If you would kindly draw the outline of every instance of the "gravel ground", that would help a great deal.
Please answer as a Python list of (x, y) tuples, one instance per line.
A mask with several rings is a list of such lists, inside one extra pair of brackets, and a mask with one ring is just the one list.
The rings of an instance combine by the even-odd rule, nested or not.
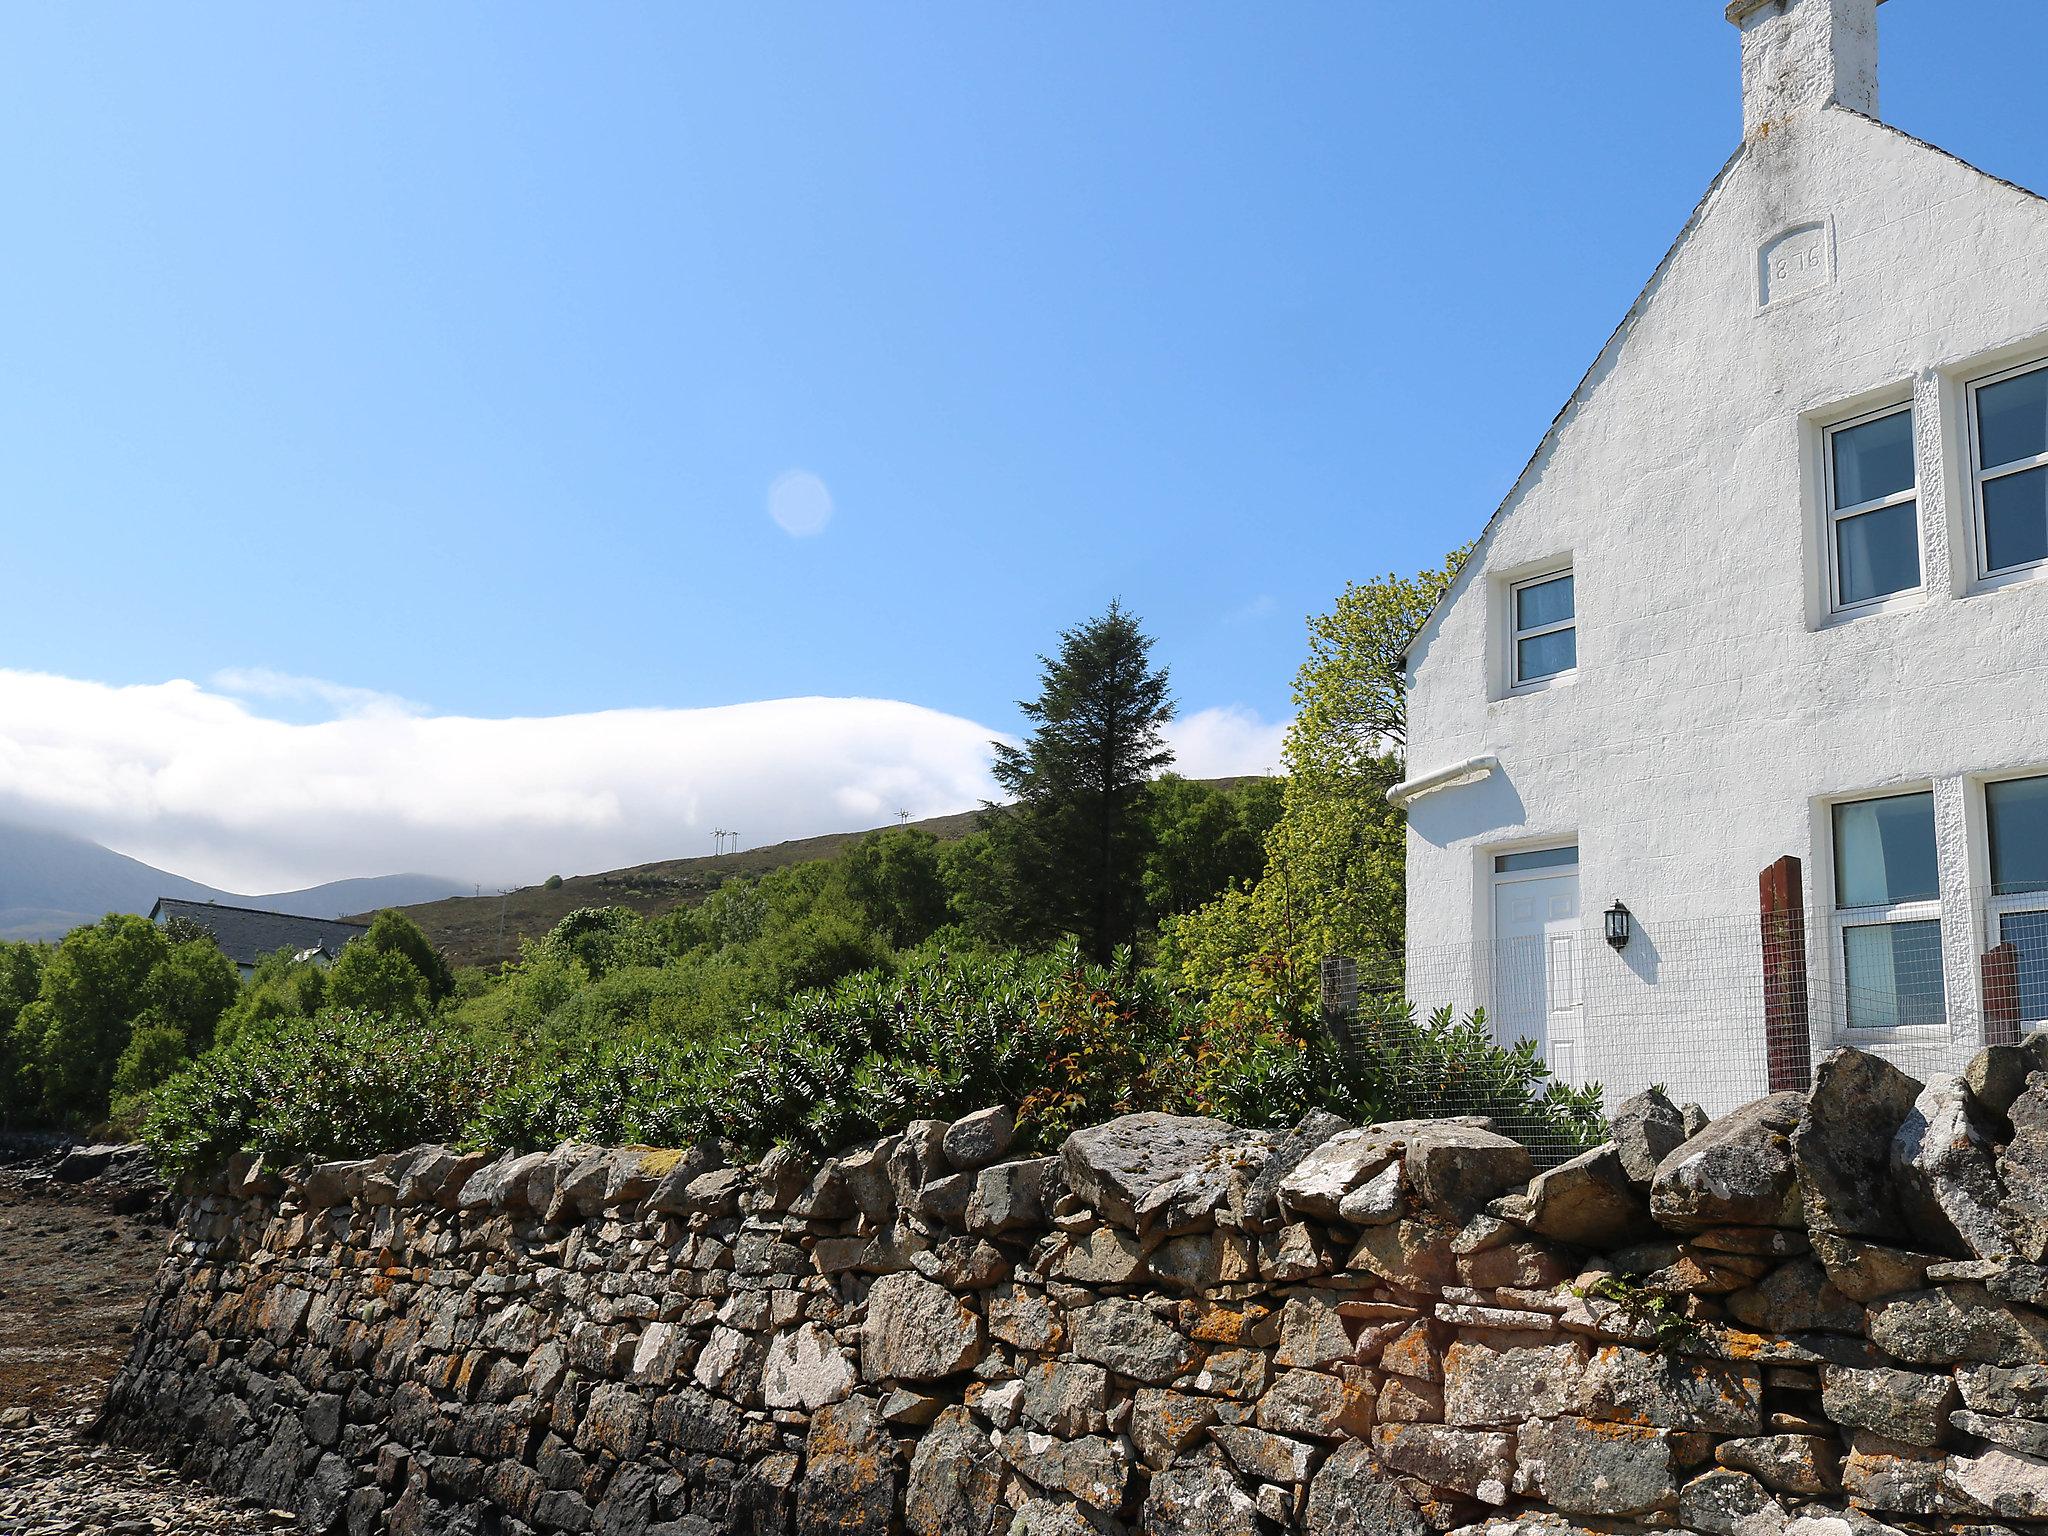
[(116, 1214), (111, 1205), (125, 1192), (56, 1184), (40, 1167), (0, 1167), (0, 1536), (125, 1536), (168, 1531), (195, 1536), (248, 1536), (290, 1529), (295, 1521), (220, 1498), (135, 1454), (96, 1444), (84, 1435), (110, 1378), (126, 1354), (132, 1327), (147, 1298), (167, 1234), (158, 1211)]
[(255, 1510), (220, 1498), (135, 1454), (95, 1444), (82, 1435), (92, 1416), (89, 1412), (54, 1414), (27, 1427), (0, 1428), (0, 1532), (7, 1536), (136, 1536), (160, 1532), (191, 1536), (246, 1536), (291, 1529), (297, 1524), (289, 1514)]

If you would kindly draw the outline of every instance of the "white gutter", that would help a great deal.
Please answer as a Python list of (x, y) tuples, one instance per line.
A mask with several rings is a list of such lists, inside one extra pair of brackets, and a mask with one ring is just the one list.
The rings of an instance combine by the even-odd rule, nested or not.
[(1386, 791), (1386, 801), (1398, 808), (1404, 808), (1413, 801), (1436, 791), (1482, 780), (1500, 769), (1499, 759), (1494, 754), (1484, 754), (1403, 782)]

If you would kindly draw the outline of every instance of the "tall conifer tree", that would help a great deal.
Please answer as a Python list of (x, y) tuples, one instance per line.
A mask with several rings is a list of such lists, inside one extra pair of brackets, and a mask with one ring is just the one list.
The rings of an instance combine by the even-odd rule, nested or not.
[(1097, 961), (1134, 937), (1144, 916), (1143, 872), (1149, 847), (1147, 784), (1173, 760), (1162, 729), (1175, 715), (1166, 669), (1151, 664), (1152, 640), (1118, 602), (1101, 616), (1063, 634), (1057, 657), (1041, 657), (1042, 685), (1038, 698), (1019, 705), (1036, 727), (1023, 747), (996, 744), (995, 776), (1016, 804), (987, 810), (984, 817), (1003, 876), (1016, 943), (1036, 943), (1073, 933)]

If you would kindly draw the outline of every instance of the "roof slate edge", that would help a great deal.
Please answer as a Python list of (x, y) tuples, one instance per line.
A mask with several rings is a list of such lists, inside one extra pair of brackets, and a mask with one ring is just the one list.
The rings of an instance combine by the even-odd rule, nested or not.
[(1417, 645), (1454, 597), (1463, 589), (1465, 575), (1505, 514), (1522, 494), (1531, 477), (1564, 428), (1588, 396), (1592, 382), (1630, 334), (1671, 265), (1705, 217), (1708, 208), (1746, 154), (1748, 146), (1746, 139), (1721, 166), (1630, 306), (1557, 413), (1508, 490), (1475, 537), (1459, 573), (1427, 612), (1404, 647), (1400, 658), (1405, 668)]

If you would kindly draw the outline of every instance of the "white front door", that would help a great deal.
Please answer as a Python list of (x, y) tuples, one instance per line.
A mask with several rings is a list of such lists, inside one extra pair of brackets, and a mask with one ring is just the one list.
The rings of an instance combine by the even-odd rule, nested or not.
[(1503, 1045), (1529, 1038), (1559, 1080), (1578, 1087), (1584, 1077), (1579, 1048), (1583, 1003), (1580, 968), (1579, 888), (1575, 850), (1544, 850), (1537, 853), (1498, 856), (1494, 881), (1494, 1035)]

